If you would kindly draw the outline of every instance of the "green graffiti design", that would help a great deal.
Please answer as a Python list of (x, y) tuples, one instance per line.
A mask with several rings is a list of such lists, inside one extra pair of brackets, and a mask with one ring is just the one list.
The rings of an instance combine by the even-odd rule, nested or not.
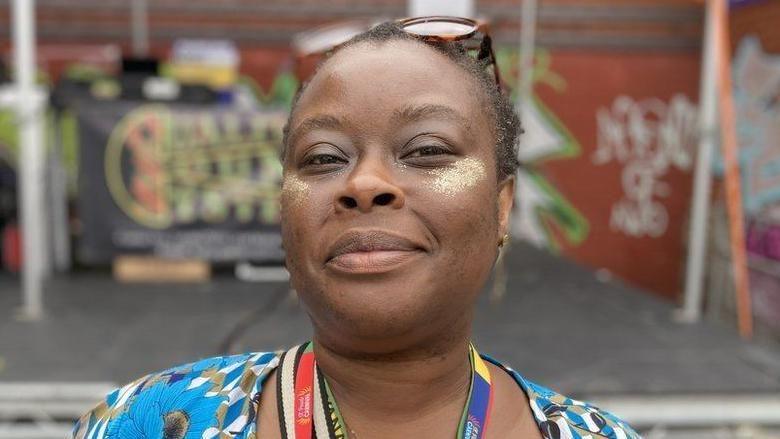
[(534, 210), (534, 214), (543, 226), (547, 242), (551, 250), (556, 251), (560, 250), (560, 245), (557, 240), (553, 228), (560, 231), (571, 245), (580, 245), (588, 235), (589, 227), (587, 221), (574, 206), (563, 197), (549, 182), (544, 176), (532, 170), (528, 175), (534, 182), (552, 201), (549, 205), (538, 205)]
[(265, 92), (255, 80), (248, 76), (240, 76), (239, 83), (249, 88), (253, 93), (256, 100), (264, 107), (268, 107), (289, 108), (296, 93), (299, 87), (299, 82), (293, 73), (284, 71), (280, 73), (275, 77), (273, 82), (269, 91)]
[[(535, 203), (518, 214), (531, 216), (523, 221), (523, 234), (536, 244), (545, 246), (554, 251), (560, 250), (562, 244), (557, 237), (561, 237), (570, 245), (580, 245), (588, 235), (589, 227), (587, 219), (560, 193), (539, 168), (543, 164), (551, 161), (575, 158), (581, 156), (581, 147), (577, 140), (542, 100), (535, 96), (531, 101), (530, 115), (535, 118), (535, 123), (542, 126), (548, 133), (554, 133), (557, 140), (554, 145), (543, 151), (535, 151), (531, 157), (521, 157), (525, 166), (520, 172), (522, 182), (533, 187), (520, 188), (520, 190), (533, 192)], [(536, 85), (544, 84), (559, 93), (564, 93), (567, 85), (565, 79), (550, 68), (551, 56), (548, 51), (540, 50), (535, 53), (533, 79)], [(497, 52), (498, 64), (513, 99), (517, 102), (519, 90), (517, 86), (519, 53), (515, 49), (504, 48)]]

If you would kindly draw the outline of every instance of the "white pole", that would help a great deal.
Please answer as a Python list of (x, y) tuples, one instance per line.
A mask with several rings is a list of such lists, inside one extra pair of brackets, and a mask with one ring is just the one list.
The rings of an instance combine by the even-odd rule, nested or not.
[(22, 275), (23, 297), (22, 317), (29, 319), (39, 319), (42, 315), (42, 287), (45, 250), (44, 245), (44, 207), (43, 198), (44, 182), (43, 125), (41, 110), (43, 99), (35, 84), (35, 41), (34, 0), (13, 0), (13, 16), (12, 16), (16, 94), (16, 107), (20, 130), (19, 186), (21, 194), (21, 212), (20, 224), (22, 231), (23, 249), (23, 271)]
[[(519, 91), (518, 102), (522, 109), (528, 109), (526, 106), (531, 104), (533, 96), (533, 75), (535, 44), (537, 13), (537, 0), (523, 0), (521, 14), (521, 34), (519, 64)], [(526, 116), (522, 112), (520, 116)]]
[[(523, 126), (530, 126), (534, 117), (533, 107), (534, 85), (533, 73), (534, 69), (534, 58), (535, 54), (538, 0), (523, 0), (521, 8), (521, 27), (518, 60), (518, 66), (517, 93), (515, 107)], [(515, 206), (514, 219), (512, 223), (512, 232), (518, 236), (524, 235), (525, 229), (522, 210), (531, 196), (532, 186), (527, 183), (528, 179), (526, 172), (520, 169), (516, 177)], [(537, 135), (530, 130), (522, 138), (518, 148), (518, 157), (522, 160), (526, 157), (522, 148)]]
[(132, 42), (133, 56), (142, 57), (148, 56), (149, 46), (148, 17), (148, 5), (147, 0), (132, 0), (131, 5), (131, 22)]
[[(530, 118), (530, 110), (533, 103), (533, 77), (536, 27), (537, 23), (537, 0), (523, 0), (521, 14), (521, 28), (518, 63), (519, 76), (518, 81), (518, 95), (515, 107), (523, 123)], [(502, 249), (502, 253), (496, 263), (493, 291), (491, 298), (494, 302), (500, 300), (507, 290), (507, 259), (506, 254), (510, 251), (512, 243), (510, 239)], [(525, 194), (522, 186), (522, 174), (516, 175), (515, 210), (515, 214), (517, 218), (512, 224), (512, 232), (519, 235), (522, 231), (520, 216), (517, 212), (522, 206), (522, 198)], [(518, 156), (523, 158), (522, 152), (518, 150)]]
[(700, 321), (703, 291), (703, 273), (707, 247), (709, 206), (710, 202), (712, 157), (717, 141), (717, 117), (718, 113), (717, 102), (717, 40), (714, 7), (714, 0), (708, 0), (706, 4), (706, 15), (701, 72), (699, 115), (699, 148), (694, 176), (694, 182), (689, 233), (689, 242), (684, 301), (679, 317), (682, 321), (695, 322)]
[(64, 272), (69, 270), (71, 266), (70, 254), (71, 250), (70, 243), (68, 210), (67, 201), (68, 197), (67, 186), (68, 180), (63, 161), (62, 148), (61, 115), (58, 110), (55, 115), (51, 134), (49, 138), (50, 152), (50, 158), (46, 169), (49, 175), (47, 193), (50, 210), (51, 249), (53, 257), (53, 266), (59, 272)]

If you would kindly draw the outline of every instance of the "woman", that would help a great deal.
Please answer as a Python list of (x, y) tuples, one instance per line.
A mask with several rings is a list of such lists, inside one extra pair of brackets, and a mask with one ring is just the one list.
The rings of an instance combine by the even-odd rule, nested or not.
[(76, 438), (251, 438), (419, 438), (631, 438), (639, 436), (614, 416), (529, 382), (499, 362), (479, 355), (470, 342), (473, 306), (507, 237), (514, 190), (519, 122), (509, 102), (485, 68), (491, 52), (484, 41), (477, 61), (451, 35), (423, 36), (401, 23), (384, 23), (340, 46), (320, 67), (295, 100), (285, 132), (283, 160), (282, 233), (292, 284), (298, 293), (314, 327), (314, 340), (285, 352), (248, 354), (208, 359), (147, 376), (108, 395), (106, 401), (81, 419), (74, 430)]

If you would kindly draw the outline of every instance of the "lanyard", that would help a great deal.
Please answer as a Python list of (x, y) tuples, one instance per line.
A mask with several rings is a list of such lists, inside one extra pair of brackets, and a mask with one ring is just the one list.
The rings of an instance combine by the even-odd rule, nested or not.
[[(281, 434), (283, 439), (348, 439), (346, 425), (327, 382), (317, 366), (313, 350), (313, 343), (309, 342), (293, 348), (281, 356), (280, 363), (280, 376), (277, 381), (278, 407)], [(471, 380), (467, 401), (460, 419), (456, 439), (483, 439), (492, 404), (493, 392), (490, 373), (474, 346), (470, 343), (469, 354), (471, 370)]]

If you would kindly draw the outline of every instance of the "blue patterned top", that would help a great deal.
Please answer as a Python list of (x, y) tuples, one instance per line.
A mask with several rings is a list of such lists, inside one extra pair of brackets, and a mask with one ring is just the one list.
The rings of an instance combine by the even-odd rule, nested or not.
[[(209, 358), (145, 376), (109, 393), (103, 402), (78, 420), (73, 431), (73, 439), (221, 439), (225, 438), (256, 439), (256, 409), (265, 379), (279, 364), (281, 352), (249, 353), (239, 355)], [(525, 379), (518, 373), (487, 356), (482, 357), (508, 372), (527, 395), (533, 415), (544, 439), (586, 439), (591, 438), (630, 439), (641, 438), (628, 425), (613, 415), (588, 404), (565, 397)]]

